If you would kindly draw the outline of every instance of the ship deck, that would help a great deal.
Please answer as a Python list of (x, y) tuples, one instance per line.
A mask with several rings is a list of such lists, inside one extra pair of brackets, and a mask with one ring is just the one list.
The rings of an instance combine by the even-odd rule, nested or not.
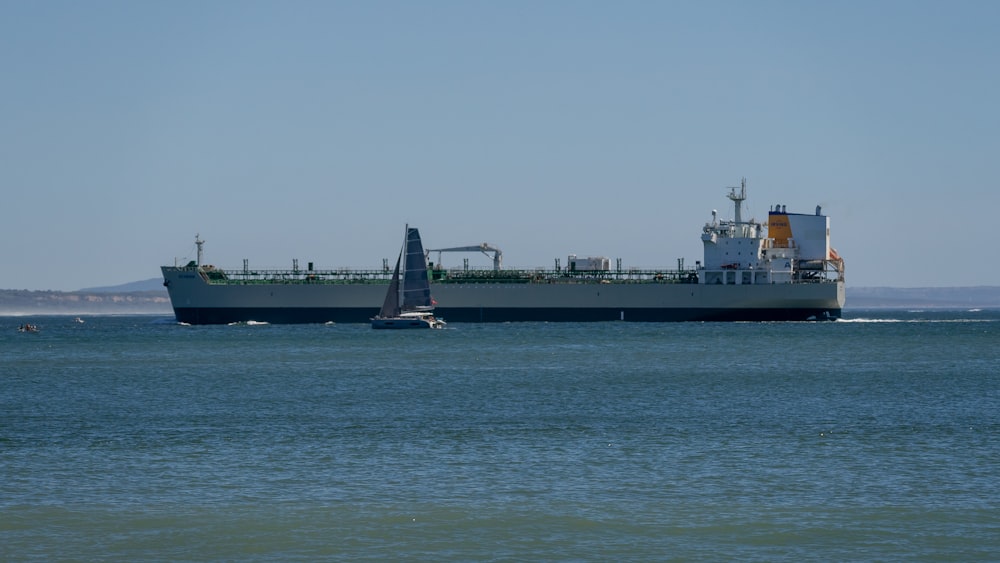
[[(585, 271), (521, 270), (471, 270), (430, 270), (430, 280), (436, 284), (468, 284), (472, 283), (509, 284), (540, 283), (548, 284), (557, 283), (590, 284), (615, 283), (697, 283), (697, 270), (627, 270)], [(327, 270), (285, 270), (269, 269), (225, 270), (209, 267), (183, 267), (176, 270), (196, 273), (211, 285), (301, 284), (388, 284), (392, 276), (392, 270), (357, 270), (349, 269)]]

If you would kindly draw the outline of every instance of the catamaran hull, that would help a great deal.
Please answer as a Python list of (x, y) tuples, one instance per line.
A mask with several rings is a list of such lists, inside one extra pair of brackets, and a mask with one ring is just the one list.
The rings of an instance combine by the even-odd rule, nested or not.
[(444, 324), (439, 321), (421, 318), (414, 318), (394, 317), (392, 318), (375, 318), (371, 319), (371, 325), (373, 329), (391, 330), (410, 329), (438, 329), (443, 328)]
[[(436, 302), (435, 315), (450, 322), (507, 322), (530, 321), (567, 322), (620, 321), (649, 322), (710, 321), (799, 321), (840, 318), (844, 300), (844, 282), (744, 285), (594, 283), (486, 284), (432, 283), (431, 290)], [(185, 268), (163, 267), (163, 273), (177, 321), (191, 324), (222, 324), (252, 320), (277, 324), (290, 323), (367, 323), (378, 313), (387, 287), (384, 283), (290, 284), (211, 284)]]

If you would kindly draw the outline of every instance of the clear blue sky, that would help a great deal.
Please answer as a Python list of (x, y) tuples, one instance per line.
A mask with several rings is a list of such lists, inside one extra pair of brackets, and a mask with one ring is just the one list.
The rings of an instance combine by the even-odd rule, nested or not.
[[(626, 267), (671, 267), (701, 259), (700, 229), (714, 209), (731, 218), (726, 187), (748, 178), (750, 214), (762, 220), (774, 202), (810, 214), (818, 203), (831, 218), (833, 245), (846, 260), (849, 286), (951, 286), (1000, 284), (1000, 264), (995, 251), (1000, 178), (1000, 2), (847, 1), (621, 2), (593, 1), (317, 1), (38, 2), (0, 0), (0, 249), (0, 288), (69, 290), (156, 277), (159, 266), (194, 257), (194, 234), (206, 239), (206, 261), (224, 267), (290, 267), (293, 258), (322, 267), (376, 268), (398, 252), (405, 222), (419, 227), (429, 248), (490, 242), (502, 248), (508, 267), (550, 266), (570, 253), (621, 258)], [(488, 265), (487, 256), (446, 255), (445, 265)]]

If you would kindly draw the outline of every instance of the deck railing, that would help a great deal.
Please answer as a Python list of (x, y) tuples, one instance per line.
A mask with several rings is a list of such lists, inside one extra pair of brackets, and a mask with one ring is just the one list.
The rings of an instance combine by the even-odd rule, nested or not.
[[(699, 275), (706, 275), (706, 270), (689, 269), (679, 270), (632, 269), (591, 271), (545, 270), (541, 269), (521, 270), (463, 269), (432, 269), (427, 272), (433, 284), (475, 283), (490, 284), (611, 284), (659, 284), (698, 283)], [(320, 285), (343, 284), (388, 284), (393, 272), (386, 270), (355, 270), (351, 269), (319, 270), (258, 269), (236, 270), (224, 270), (212, 267), (199, 268), (191, 266), (177, 269), (196, 273), (211, 285), (260, 285), (271, 284)], [(834, 281), (837, 273), (828, 267), (821, 270), (799, 270), (795, 272), (790, 283), (820, 283)], [(732, 275), (733, 270), (726, 270)]]

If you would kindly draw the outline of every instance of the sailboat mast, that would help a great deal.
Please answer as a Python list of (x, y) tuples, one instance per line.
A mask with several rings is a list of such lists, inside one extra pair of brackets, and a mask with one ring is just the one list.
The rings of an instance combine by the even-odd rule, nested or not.
[[(402, 262), (402, 270), (401, 274), (402, 280), (406, 280), (407, 260), (407, 255), (409, 231), (408, 222), (404, 227), (404, 236), (400, 254), (400, 258)], [(398, 308), (401, 308), (405, 306), (405, 283), (398, 283)]]

